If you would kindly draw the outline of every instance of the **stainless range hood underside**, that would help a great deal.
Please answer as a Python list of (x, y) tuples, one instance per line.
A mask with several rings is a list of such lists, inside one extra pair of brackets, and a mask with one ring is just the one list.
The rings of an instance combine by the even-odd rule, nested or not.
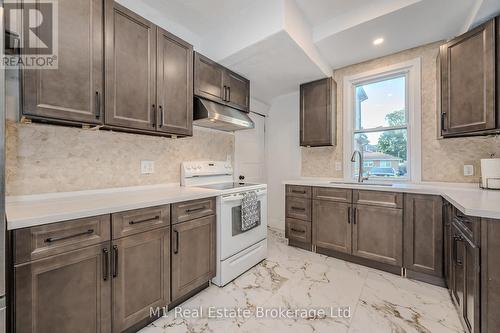
[(206, 127), (224, 131), (231, 131), (254, 128), (254, 123), (246, 113), (199, 97), (195, 97), (194, 104), (194, 111), (193, 124), (197, 126)]

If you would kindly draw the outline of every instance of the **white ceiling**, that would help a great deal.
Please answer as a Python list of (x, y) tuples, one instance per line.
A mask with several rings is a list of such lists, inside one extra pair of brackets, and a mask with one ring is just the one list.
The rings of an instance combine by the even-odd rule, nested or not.
[[(300, 83), (331, 75), (332, 69), (383, 56), (417, 46), (453, 37), (500, 12), (500, 0), (116, 0), (157, 24), (192, 43), (196, 50), (251, 79), (251, 96), (269, 104), (275, 97), (297, 90)], [(372, 41), (380, 36), (386, 40), (382, 45), (374, 46)]]

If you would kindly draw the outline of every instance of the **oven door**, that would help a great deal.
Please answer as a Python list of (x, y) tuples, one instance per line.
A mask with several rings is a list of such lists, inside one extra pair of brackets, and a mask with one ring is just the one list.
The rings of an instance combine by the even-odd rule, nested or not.
[(258, 224), (249, 230), (241, 231), (241, 202), (243, 198), (242, 192), (234, 194), (224, 195), (221, 198), (220, 222), (218, 226), (220, 238), (219, 242), (220, 250), (220, 259), (224, 260), (241, 251), (253, 245), (267, 237), (267, 189), (256, 190), (258, 201), (258, 205), (260, 212), (260, 220)]

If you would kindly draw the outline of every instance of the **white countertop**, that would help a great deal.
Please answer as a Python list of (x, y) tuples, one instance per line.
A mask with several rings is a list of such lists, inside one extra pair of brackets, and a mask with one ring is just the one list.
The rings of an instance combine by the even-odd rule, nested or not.
[(222, 191), (189, 187), (182, 187), (176, 184), (144, 186), (71, 192), (64, 192), (47, 194), (6, 197), (6, 204), (7, 226), (9, 230), (87, 217), (167, 204), (216, 196), (220, 195)]
[(424, 182), (419, 184), (403, 183), (394, 184), (391, 186), (381, 186), (343, 182), (343, 180), (334, 179), (312, 178), (301, 178), (294, 180), (284, 181), (283, 184), (293, 185), (314, 186), (344, 188), (397, 192), (440, 195), (452, 204), (463, 213), (470, 216), (474, 216), (486, 218), (500, 219), (500, 191), (480, 189), (478, 184), (448, 183), (428, 183)]

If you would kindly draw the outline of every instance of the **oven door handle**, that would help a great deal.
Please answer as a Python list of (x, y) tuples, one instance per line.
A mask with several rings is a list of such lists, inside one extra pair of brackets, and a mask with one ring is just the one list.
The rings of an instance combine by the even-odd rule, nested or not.
[[(221, 201), (224, 202), (229, 202), (240, 201), (243, 199), (243, 195), (239, 195), (235, 196), (230, 195), (226, 197), (222, 196)], [(257, 195), (257, 199), (260, 200), (261, 200), (263, 196), (267, 194), (267, 191), (262, 191), (264, 192), (258, 192)]]

